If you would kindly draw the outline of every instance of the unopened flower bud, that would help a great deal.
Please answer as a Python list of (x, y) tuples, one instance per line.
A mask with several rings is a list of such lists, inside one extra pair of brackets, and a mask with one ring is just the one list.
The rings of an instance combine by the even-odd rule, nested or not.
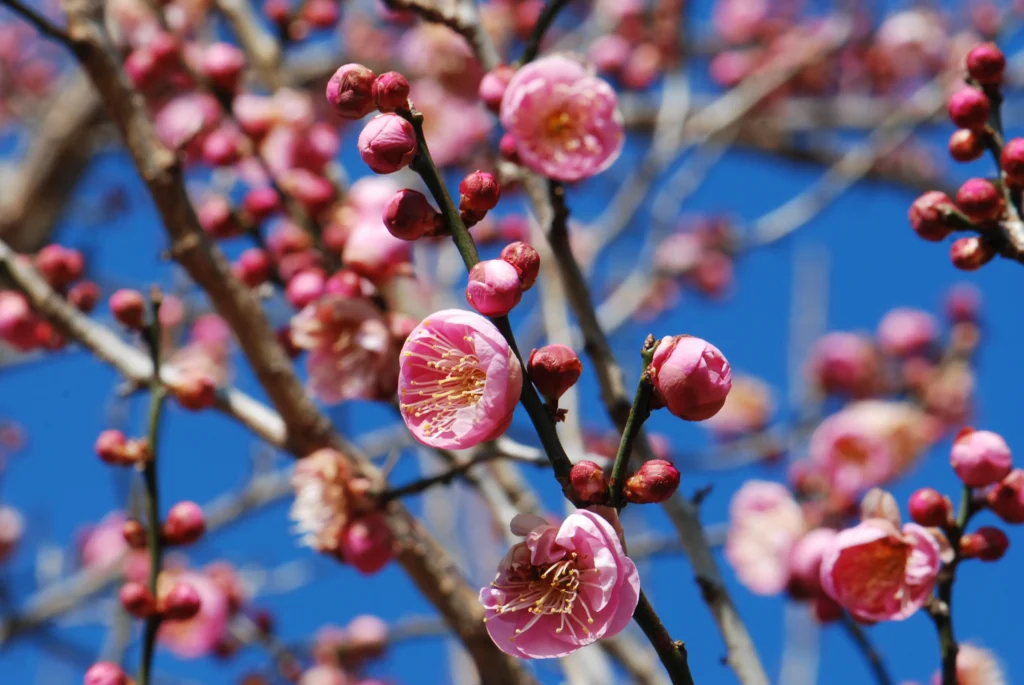
[(1013, 138), (1006, 143), (1003, 148), (1000, 157), (1000, 167), (1006, 175), (1009, 183), (1014, 186), (1019, 186), (1024, 185), (1024, 138)]
[(911, 495), (908, 506), (910, 517), (915, 523), (927, 527), (943, 527), (950, 522), (952, 511), (952, 505), (948, 497), (931, 488), (921, 488)]
[(335, 198), (336, 189), (330, 180), (321, 175), (303, 168), (294, 168), (287, 171), (282, 175), (280, 183), (283, 189), (293, 197), (311, 214), (317, 214), (329, 207)]
[(0, 338), (21, 350), (32, 349), (35, 345), (35, 328), (36, 318), (27, 299), (21, 293), (9, 290), (0, 291)]
[(540, 258), (536, 250), (529, 244), (518, 240), (506, 246), (500, 253), (500, 259), (512, 264), (519, 272), (521, 284), (523, 291), (529, 290), (535, 282), (539, 272)]
[(131, 549), (143, 549), (147, 546), (148, 536), (145, 526), (139, 521), (135, 519), (126, 519), (122, 527), (122, 534), (125, 541)]
[(731, 367), (718, 348), (699, 338), (683, 335), (664, 337), (658, 345), (649, 368), (656, 395), (674, 415), (689, 421), (702, 421), (716, 414), (724, 404), (731, 387)]
[(340, 3), (336, 0), (306, 0), (301, 5), (300, 14), (301, 18), (311, 26), (316, 28), (325, 29), (331, 28), (337, 23), (340, 16)]
[(216, 400), (217, 386), (216, 380), (207, 373), (201, 372), (186, 373), (169, 388), (179, 404), (184, 408), (190, 411), (199, 411), (210, 408), (214, 405)]
[(373, 82), (372, 91), (378, 109), (385, 113), (408, 109), (408, 102), (410, 91), (410, 86), (406, 78), (399, 72), (391, 71), (381, 75)]
[(201, 150), (202, 159), (211, 166), (220, 167), (234, 165), (241, 157), (243, 140), (238, 130), (232, 127), (222, 126), (210, 132), (203, 140)]
[(938, 242), (943, 240), (949, 235), (953, 228), (948, 219), (948, 212), (955, 210), (955, 206), (950, 198), (944, 193), (940, 191), (929, 191), (917, 198), (911, 206), (908, 215), (913, 230), (922, 238), (929, 241)]
[(574, 464), (570, 472), (570, 481), (578, 497), (585, 502), (599, 504), (604, 502), (608, 495), (608, 481), (602, 468), (593, 461), (583, 460)]
[(275, 188), (268, 186), (251, 189), (245, 196), (242, 203), (243, 210), (251, 221), (259, 223), (280, 211), (281, 207), (281, 199)]
[(440, 219), (440, 215), (430, 204), (426, 197), (418, 191), (403, 188), (393, 195), (384, 206), (383, 219), (384, 225), (393, 236), (402, 240), (414, 241), (425, 235), (432, 234)]
[(972, 87), (964, 87), (953, 94), (949, 99), (948, 108), (949, 115), (954, 124), (959, 128), (964, 128), (974, 130), (983, 130), (987, 124), (991, 105), (988, 97), (981, 91)]
[(360, 119), (375, 109), (376, 105), (373, 93), (373, 85), (375, 81), (375, 75), (370, 69), (360, 64), (351, 63), (340, 67), (331, 78), (327, 86), (326, 93), (327, 100), (338, 115), (347, 119)]
[(84, 267), (84, 259), (80, 251), (55, 244), (44, 246), (35, 257), (35, 265), (49, 284), (56, 288), (62, 288), (81, 277)]
[(531, 380), (545, 400), (553, 404), (569, 389), (576, 384), (582, 372), (582, 363), (574, 350), (562, 344), (550, 344), (532, 351), (528, 363), (528, 372)]
[(1006, 64), (1005, 56), (998, 46), (991, 42), (987, 42), (976, 46), (968, 54), (965, 61), (968, 75), (983, 86), (997, 86), (1002, 83)]
[(143, 327), (145, 320), (146, 300), (140, 292), (130, 289), (120, 289), (113, 293), (109, 300), (109, 306), (115, 318), (123, 325), (129, 328), (137, 330)]
[(489, 109), (495, 113), (499, 112), (504, 93), (515, 72), (513, 67), (504, 64), (496, 67), (484, 75), (480, 83), (478, 91), (479, 97)]
[(243, 229), (234, 214), (230, 204), (224, 196), (218, 194), (205, 198), (198, 208), (196, 213), (200, 225), (207, 234), (214, 238), (221, 239), (237, 236)]
[(969, 271), (974, 271), (982, 267), (995, 257), (996, 252), (989, 242), (978, 236), (970, 236), (955, 240), (950, 247), (950, 258), (953, 265), (960, 270)]
[(121, 431), (114, 429), (109, 429), (102, 432), (97, 439), (95, 446), (96, 453), (104, 462), (114, 465), (125, 465), (141, 463), (148, 460), (151, 456), (146, 440), (129, 440)]
[(481, 261), (470, 270), (468, 284), (466, 290), (466, 298), (469, 304), (480, 313), (486, 316), (503, 316), (509, 313), (520, 301), (522, 294), (522, 287), (518, 271), (509, 263), (501, 259)]
[(964, 428), (954, 440), (951, 452), (951, 465), (961, 480), (970, 487), (980, 487), (1001, 481), (1012, 469), (1012, 457), (1010, 448), (1001, 436), (991, 431), (976, 431), (970, 428)]
[(899, 507), (893, 495), (882, 488), (875, 487), (869, 490), (862, 499), (860, 510), (862, 520), (875, 519), (884, 519), (889, 521), (899, 528), (901, 524)]
[(84, 313), (89, 313), (94, 309), (100, 298), (100, 288), (94, 281), (82, 281), (72, 286), (68, 293), (68, 301), (74, 306)]
[(460, 211), (475, 217), (478, 222), (485, 214), (496, 206), (501, 197), (501, 189), (496, 177), (492, 174), (480, 171), (475, 171), (464, 178), (459, 185), (460, 197)]
[(1014, 469), (998, 483), (991, 488), (985, 497), (990, 509), (1005, 522), (1015, 524), (1024, 523), (1024, 470)]
[(286, 287), (285, 297), (293, 307), (300, 310), (321, 297), (324, 291), (326, 276), (320, 268), (310, 268), (300, 272), (291, 278)]
[(379, 174), (393, 173), (409, 165), (417, 153), (417, 140), (415, 130), (410, 122), (395, 114), (381, 114), (367, 122), (359, 136), (357, 143), (361, 158), (373, 171)]
[(644, 463), (637, 472), (628, 478), (625, 484), (623, 492), (627, 500), (634, 503), (658, 503), (669, 499), (676, 491), (680, 482), (680, 473), (669, 461), (658, 459), (654, 459)]
[(960, 541), (960, 553), (963, 558), (977, 558), (986, 562), (997, 561), (1003, 557), (1009, 545), (1008, 537), (1000, 530), (993, 527), (986, 526), (979, 528), (976, 532), (964, 534)]
[(128, 614), (136, 618), (144, 619), (150, 617), (155, 612), (156, 604), (154, 597), (146, 585), (138, 581), (127, 581), (120, 587), (119, 596), (120, 602)]
[(180, 621), (191, 619), (199, 613), (202, 604), (201, 598), (194, 586), (183, 581), (175, 584), (167, 595), (162, 601), (162, 609), (167, 620)]
[(260, 248), (253, 247), (245, 250), (239, 257), (233, 268), (235, 275), (246, 285), (250, 287), (256, 287), (268, 281), (272, 273), (272, 264), (270, 256), (267, 251)]
[(372, 574), (384, 567), (395, 556), (394, 541), (386, 516), (379, 512), (373, 512), (353, 519), (342, 532), (339, 551), (342, 559), (364, 574)]
[(172, 506), (167, 515), (162, 528), (162, 536), (169, 545), (189, 545), (199, 540), (205, 531), (206, 524), (202, 508), (194, 502), (188, 501), (181, 501)]
[(968, 180), (957, 190), (956, 203), (969, 218), (980, 222), (996, 220), (1002, 215), (1004, 208), (1003, 196), (995, 185), (986, 179), (976, 178)]
[(231, 43), (217, 42), (208, 46), (203, 50), (202, 61), (202, 72), (217, 86), (226, 91), (232, 92), (237, 88), (245, 66), (245, 55), (240, 49)]
[(83, 685), (130, 685), (130, 680), (121, 667), (114, 663), (110, 662), (99, 662), (92, 665), (84, 675)]
[(948, 150), (951, 157), (958, 162), (968, 162), (973, 161), (981, 157), (985, 150), (984, 143), (982, 136), (976, 132), (969, 129), (959, 129), (951, 135), (948, 144)]

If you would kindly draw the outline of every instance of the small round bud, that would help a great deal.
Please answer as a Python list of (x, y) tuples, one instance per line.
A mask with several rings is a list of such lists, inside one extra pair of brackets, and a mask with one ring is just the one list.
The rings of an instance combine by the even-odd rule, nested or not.
[(917, 198), (911, 206), (907, 216), (914, 231), (922, 238), (929, 241), (938, 242), (944, 240), (953, 229), (947, 218), (949, 212), (955, 210), (955, 206), (950, 198), (944, 193), (940, 191), (929, 191)]
[(583, 460), (574, 464), (570, 472), (570, 481), (578, 497), (585, 502), (599, 504), (607, 500), (608, 492), (608, 481), (602, 468), (593, 461)]
[(509, 313), (520, 301), (522, 294), (522, 288), (519, 274), (515, 267), (502, 259), (480, 261), (470, 271), (466, 294), (467, 302), (480, 313), (486, 316), (503, 316)]
[(530, 379), (544, 398), (550, 403), (555, 403), (570, 388), (576, 384), (582, 372), (582, 364), (577, 354), (569, 347), (559, 344), (550, 344), (532, 351), (528, 363), (528, 371)]
[(331, 181), (323, 176), (305, 169), (295, 168), (287, 171), (282, 177), (280, 182), (283, 189), (300, 203), (310, 213), (315, 215), (328, 208), (335, 199), (335, 188)]
[(968, 180), (957, 190), (956, 203), (971, 219), (981, 222), (995, 220), (1002, 215), (1004, 208), (1003, 196), (993, 183), (985, 179), (976, 178)]
[(84, 270), (84, 258), (78, 250), (70, 249), (60, 245), (53, 244), (43, 247), (35, 257), (35, 265), (49, 284), (56, 288), (62, 288), (81, 277)]
[(281, 199), (275, 188), (268, 186), (250, 189), (243, 199), (242, 206), (249, 219), (255, 223), (259, 223), (277, 213), (281, 210)]
[(659, 342), (649, 369), (657, 398), (675, 415), (688, 421), (702, 421), (714, 415), (722, 408), (731, 389), (731, 367), (718, 348), (703, 340), (692, 336), (679, 335), (665, 337)]
[(145, 440), (129, 440), (121, 431), (114, 429), (109, 429), (102, 432), (98, 437), (94, 448), (96, 453), (104, 462), (114, 465), (123, 465), (139, 463), (148, 460), (151, 456)]
[(323, 29), (327, 29), (331, 28), (338, 22), (340, 15), (340, 3), (335, 0), (307, 0), (301, 4), (300, 15), (312, 27)]
[(515, 137), (511, 133), (506, 133), (501, 138), (499, 142), (499, 153), (502, 158), (514, 163), (518, 162), (518, 144)]
[(235, 163), (240, 159), (242, 152), (242, 139), (238, 129), (222, 126), (210, 132), (203, 140), (201, 150), (202, 159), (211, 166), (220, 167), (229, 166)]
[(504, 64), (496, 67), (484, 75), (480, 83), (478, 91), (479, 97), (489, 109), (495, 113), (499, 112), (504, 93), (515, 72), (513, 67)]
[(216, 380), (203, 370), (190, 373), (184, 374), (182, 378), (177, 380), (170, 388), (177, 402), (185, 409), (192, 411), (199, 411), (211, 408), (216, 403), (217, 385)]
[(162, 601), (162, 609), (167, 620), (180, 621), (191, 619), (200, 611), (202, 602), (200, 596), (197, 591), (191, 584), (180, 582), (175, 584), (167, 595)]
[(909, 513), (912, 520), (917, 524), (928, 527), (942, 527), (949, 523), (952, 512), (952, 505), (949, 499), (934, 489), (930, 488), (922, 488), (913, 493), (909, 500)]
[(320, 268), (312, 268), (301, 271), (297, 274), (287, 283), (285, 297), (293, 307), (300, 310), (320, 298), (324, 291), (326, 276)]
[(266, 251), (260, 248), (253, 247), (245, 250), (239, 257), (233, 269), (236, 276), (249, 287), (256, 287), (268, 281), (272, 273), (272, 264), (270, 256)]
[(36, 318), (27, 299), (19, 292), (7, 290), (0, 292), (0, 338), (21, 350), (29, 350), (35, 346), (35, 328)]
[(965, 61), (968, 75), (983, 86), (997, 86), (1002, 83), (1006, 64), (1006, 60), (1002, 51), (994, 43), (988, 42), (974, 47), (968, 54)]
[(990, 509), (1005, 522), (1015, 524), (1024, 523), (1024, 470), (1014, 469), (998, 483), (991, 488), (985, 498)]
[(110, 662), (98, 662), (90, 667), (84, 676), (83, 685), (130, 685), (130, 681), (128, 677), (121, 668), (117, 664)]
[(990, 100), (982, 91), (972, 87), (964, 87), (951, 95), (948, 104), (949, 117), (958, 128), (962, 128), (981, 131), (986, 127), (990, 110)]
[(127, 581), (121, 587), (119, 593), (119, 599), (126, 612), (135, 618), (146, 619), (156, 611), (156, 603), (150, 591), (146, 585), (137, 581)]
[(218, 194), (209, 196), (202, 201), (197, 210), (196, 214), (200, 225), (207, 234), (216, 239), (230, 238), (239, 235), (243, 230), (232, 210), (231, 206), (226, 197)]
[(409, 165), (417, 153), (417, 142), (416, 133), (411, 123), (396, 114), (381, 114), (367, 122), (359, 136), (357, 143), (361, 158), (377, 174), (393, 173)]
[(372, 91), (378, 109), (382, 112), (393, 112), (397, 110), (407, 110), (410, 91), (410, 86), (406, 78), (399, 72), (391, 71), (381, 75), (373, 82)]
[(364, 574), (372, 574), (383, 568), (395, 555), (394, 540), (385, 515), (378, 512), (373, 512), (354, 519), (342, 530), (339, 552), (342, 559)]
[(89, 281), (82, 281), (72, 286), (68, 293), (68, 301), (74, 306), (84, 313), (88, 313), (92, 311), (98, 303), (100, 296), (100, 288), (95, 282)]
[(126, 519), (122, 527), (122, 534), (129, 547), (133, 549), (143, 549), (147, 547), (148, 535), (145, 526), (139, 521), (135, 519)]
[(985, 149), (983, 140), (981, 135), (976, 132), (969, 129), (959, 129), (951, 135), (948, 144), (948, 150), (952, 158), (957, 161), (966, 163), (977, 159), (981, 157)]
[(161, 70), (152, 51), (144, 48), (133, 49), (126, 57), (123, 66), (125, 73), (134, 86), (140, 90), (148, 90), (156, 83), (161, 74)]
[(480, 171), (475, 171), (464, 178), (459, 185), (460, 197), (460, 210), (480, 218), (497, 205), (501, 195), (501, 189), (496, 177), (492, 174)]
[(440, 220), (440, 215), (430, 204), (426, 197), (418, 191), (403, 188), (393, 195), (384, 206), (383, 217), (383, 224), (393, 236), (402, 240), (413, 241), (432, 233)]
[(175, 545), (189, 545), (199, 540), (205, 531), (206, 524), (202, 508), (194, 502), (188, 501), (181, 501), (172, 506), (167, 515), (162, 528), (162, 535), (168, 544)]
[(338, 115), (347, 119), (360, 119), (375, 109), (375, 101), (373, 93), (375, 78), (373, 71), (363, 65), (352, 63), (340, 67), (329, 80), (326, 90), (327, 100)]
[(994, 527), (985, 526), (980, 528), (975, 532), (963, 535), (960, 541), (960, 555), (966, 559), (975, 558), (988, 562), (997, 561), (1003, 557), (1009, 545), (1009, 541), (1005, 533)]
[(1002, 170), (1006, 173), (1008, 181), (1015, 186), (1019, 186), (1024, 184), (1024, 138), (1013, 138), (1004, 145), (1000, 157), (1000, 165)]
[(137, 330), (143, 327), (145, 320), (146, 300), (140, 292), (130, 289), (120, 289), (113, 293), (109, 300), (109, 306), (115, 318), (123, 325), (129, 328)]
[(960, 479), (969, 487), (980, 487), (996, 483), (1005, 477), (1012, 470), (1012, 455), (1009, 447), (1001, 436), (991, 431), (977, 431), (966, 427), (955, 438), (951, 452), (951, 464)]
[(529, 244), (521, 241), (517, 241), (506, 246), (500, 253), (500, 258), (516, 267), (519, 273), (523, 292), (529, 290), (535, 282), (539, 272), (540, 258), (536, 250)]
[(644, 463), (637, 472), (628, 478), (625, 484), (623, 492), (628, 501), (634, 503), (658, 503), (669, 499), (676, 491), (680, 482), (680, 473), (669, 461), (658, 459), (654, 459)]
[(245, 67), (245, 55), (237, 46), (225, 42), (217, 42), (206, 47), (203, 51), (201, 67), (204, 74), (218, 87), (227, 91), (234, 91), (238, 85)]
[(996, 253), (992, 246), (981, 237), (973, 236), (958, 239), (950, 245), (950, 258), (953, 265), (960, 270), (973, 271), (979, 269), (993, 259)]

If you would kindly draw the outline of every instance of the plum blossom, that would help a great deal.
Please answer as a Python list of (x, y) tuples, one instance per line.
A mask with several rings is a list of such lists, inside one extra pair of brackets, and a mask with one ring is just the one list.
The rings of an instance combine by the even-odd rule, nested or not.
[(535, 515), (520, 514), (513, 519), (510, 526), (513, 533), (526, 539), (513, 546), (500, 564), (494, 582), (480, 591), (480, 600), (485, 609), (487, 631), (500, 650), (517, 657), (528, 659), (562, 657), (601, 638), (614, 636), (623, 630), (630, 621), (639, 599), (640, 583), (635, 564), (625, 555), (614, 526), (593, 511), (578, 510), (568, 516), (558, 527)]
[(398, 388), (402, 417), (415, 438), (428, 446), (450, 449), (464, 449), (501, 435), (509, 426), (522, 388), (523, 375), (520, 363), (496, 327), (479, 314), (458, 310), (444, 310), (428, 316), (410, 334), (401, 352)]
[(812, 433), (809, 444), (810, 459), (822, 469), (833, 489), (853, 498), (871, 487), (883, 483), (892, 473), (892, 456), (887, 444), (876, 434), (866, 429), (851, 414), (840, 412), (823, 421)]
[(163, 597), (175, 586), (183, 582), (193, 587), (200, 599), (200, 607), (198, 613), (190, 619), (162, 622), (158, 636), (159, 641), (178, 657), (184, 659), (200, 658), (211, 653), (226, 635), (230, 609), (227, 593), (211, 578), (202, 572), (183, 570), (162, 573), (158, 584), (158, 596)]
[(705, 421), (703, 425), (708, 428), (718, 437), (728, 439), (752, 433), (764, 429), (771, 420), (775, 410), (775, 402), (771, 388), (760, 379), (747, 376), (732, 377), (731, 389), (721, 410), (716, 414)]
[(730, 504), (730, 523), (725, 550), (726, 558), (733, 567), (739, 580), (755, 594), (772, 595), (783, 591), (789, 579), (789, 559), (795, 544), (804, 532), (806, 526), (801, 508), (787, 488), (778, 483), (754, 480), (746, 482), (734, 496)]
[(299, 461), (292, 476), (292, 485), (295, 492), (295, 498), (289, 515), (295, 526), (295, 530), (301, 537), (301, 543), (321, 552), (340, 554), (341, 536), (350, 521), (351, 510), (359, 495), (358, 489), (363, 485), (362, 479), (355, 478), (343, 455), (335, 449), (322, 448)]
[[(956, 671), (957, 685), (1007, 685), (1008, 681), (994, 654), (989, 650), (969, 644), (960, 644), (956, 662)], [(941, 673), (937, 672), (932, 679), (932, 685), (942, 685)]]
[(556, 54), (532, 62), (519, 69), (510, 82), (502, 102), (500, 118), (505, 128), (514, 138), (519, 159), (532, 170), (562, 181), (577, 181), (594, 175), (606, 169), (618, 158), (624, 141), (623, 122), (615, 92), (608, 83), (590, 74), (582, 64), (568, 56)]

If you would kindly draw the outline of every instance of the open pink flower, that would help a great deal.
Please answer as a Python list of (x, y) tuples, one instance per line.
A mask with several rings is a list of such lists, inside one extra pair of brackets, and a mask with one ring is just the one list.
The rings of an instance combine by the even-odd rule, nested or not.
[(886, 519), (869, 519), (856, 526), (839, 532), (832, 548), (823, 558), (821, 568), (821, 583), (825, 592), (858, 618), (872, 621), (903, 620), (921, 608), (930, 595), (941, 566), (940, 547), (937, 541), (925, 528), (913, 523), (904, 524), (901, 531)]
[(595, 175), (610, 166), (620, 154), (624, 139), (622, 118), (614, 90), (604, 81), (590, 74), (581, 63), (567, 56), (555, 54), (532, 62), (519, 69), (509, 83), (501, 105), (500, 119), (505, 128), (514, 138), (519, 159), (532, 170), (562, 181), (575, 181)]
[(762, 595), (774, 595), (785, 589), (789, 576), (789, 560), (793, 547), (805, 530), (804, 516), (799, 506), (787, 488), (777, 483), (757, 480), (746, 482), (734, 496), (730, 504), (730, 522), (725, 551), (726, 558), (733, 567), (739, 580), (754, 593)]
[(858, 421), (856, 415), (845, 412), (840, 412), (824, 420), (811, 435), (809, 446), (810, 459), (824, 470), (832, 487), (840, 493), (855, 497), (869, 488), (880, 484), (893, 473), (893, 459), (889, 447), (883, 439)]
[(199, 612), (191, 619), (180, 621), (163, 621), (158, 636), (161, 643), (177, 656), (184, 659), (198, 658), (210, 654), (226, 634), (230, 610), (228, 596), (220, 586), (206, 574), (193, 571), (180, 571), (161, 573), (158, 595), (163, 596), (179, 583), (186, 583), (194, 588), (199, 596), (201, 602)]
[(295, 532), (301, 535), (301, 543), (318, 551), (339, 554), (342, 532), (349, 522), (353, 499), (350, 490), (353, 475), (343, 455), (335, 449), (323, 448), (298, 461), (291, 481), (295, 492), (295, 498), (289, 516), (295, 524)]
[(501, 435), (509, 426), (522, 388), (522, 370), (518, 360), (496, 327), (488, 320), (478, 314), (460, 310), (444, 310), (428, 316), (410, 334), (401, 352), (398, 388), (402, 417), (415, 438), (426, 445), (446, 449), (464, 449)]
[(529, 659), (562, 657), (601, 638), (614, 636), (623, 630), (629, 622), (638, 602), (640, 586), (636, 565), (625, 555), (615, 530), (608, 521), (591, 511), (580, 510), (571, 514), (557, 527), (534, 515), (517, 515), (511, 522), (511, 532), (526, 539), (514, 546), (501, 562), (494, 582), (480, 591), (480, 600), (485, 608), (488, 633), (501, 650), (516, 657)]

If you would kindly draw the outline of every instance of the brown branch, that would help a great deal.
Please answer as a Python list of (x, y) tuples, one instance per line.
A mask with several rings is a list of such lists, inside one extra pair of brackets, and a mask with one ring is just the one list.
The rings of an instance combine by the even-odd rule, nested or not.
[(451, 484), (457, 477), (463, 477), (476, 466), (498, 459), (512, 459), (525, 463), (530, 463), (535, 466), (544, 467), (550, 466), (549, 460), (542, 456), (529, 460), (524, 460), (495, 450), (484, 452), (469, 460), (456, 463), (444, 472), (420, 479), (404, 485), (387, 489), (378, 496), (378, 500), (382, 503), (386, 503), (392, 500), (423, 492), (435, 486)]
[(30, 23), (42, 34), (67, 45), (71, 42), (67, 33), (44, 16), (31, 7), (23, 3), (19, 0), (0, 0), (0, 4), (6, 6), (25, 20)]
[[(470, 0), (455, 0), (451, 3), (440, 0), (384, 0), (384, 4), (392, 9), (412, 12), (431, 22), (445, 25), (466, 39), (484, 68), (489, 71), (502, 62), (501, 58), (493, 44), (480, 25), (474, 2)], [(442, 3), (454, 7), (441, 7)]]

